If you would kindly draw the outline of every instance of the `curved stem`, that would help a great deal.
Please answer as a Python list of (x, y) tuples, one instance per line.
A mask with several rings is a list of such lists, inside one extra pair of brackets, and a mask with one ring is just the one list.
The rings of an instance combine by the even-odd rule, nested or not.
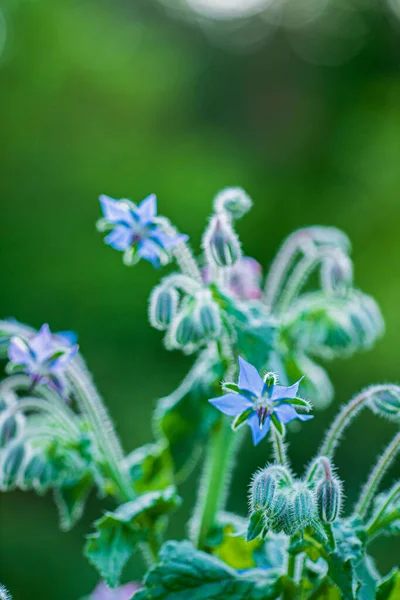
[(375, 393), (386, 389), (391, 386), (385, 385), (378, 385), (369, 387), (353, 398), (349, 403), (345, 404), (326, 434), (323, 442), (318, 454), (332, 458), (335, 450), (342, 436), (344, 431), (349, 425), (355, 416), (364, 408), (371, 396)]
[(290, 237), (285, 240), (274, 260), (267, 276), (264, 289), (263, 302), (272, 310), (276, 302), (288, 272), (297, 254), (301, 247), (300, 242), (306, 235), (303, 229), (303, 231), (293, 233)]
[[(379, 510), (376, 514), (367, 525), (367, 534), (369, 538), (375, 535), (381, 528), (385, 520), (386, 519), (381, 519), (390, 505), (395, 500), (397, 496), (400, 496), (400, 481), (396, 484), (395, 484), (384, 502)], [(398, 518), (397, 512), (395, 517)]]
[[(187, 243), (181, 243), (171, 250), (182, 272), (182, 273), (191, 277), (201, 283), (202, 283), (202, 277), (198, 266), (193, 256), (191, 249)], [(173, 236), (177, 234), (176, 228), (172, 226), (168, 219), (164, 217), (158, 217), (156, 220), (159, 225), (164, 229), (165, 233)]]
[(7, 410), (7, 414), (14, 414), (19, 411), (23, 411), (30, 410), (34, 411), (45, 412), (55, 419), (71, 433), (75, 436), (79, 434), (79, 429), (73, 421), (74, 415), (66, 406), (62, 409), (61, 405), (51, 404), (46, 400), (34, 397), (24, 397), (17, 401)]
[(123, 457), (124, 455), (110, 418), (103, 403), (92, 382), (91, 378), (84, 365), (83, 360), (77, 361), (74, 359), (68, 367), (67, 372), (74, 390), (82, 412), (86, 415), (92, 426), (97, 440), (98, 446), (102, 452), (105, 460), (109, 467), (110, 473), (118, 488), (122, 499), (127, 500), (132, 500), (136, 496), (131, 486), (126, 470), (122, 469)]
[(226, 497), (226, 490), (229, 480), (236, 442), (239, 437), (232, 430), (228, 419), (221, 417), (218, 426), (212, 431), (208, 445), (204, 468), (199, 488), (199, 497), (191, 523), (191, 538), (194, 545), (199, 548), (205, 548), (207, 537), (213, 527), (216, 515), (223, 507)]
[(383, 477), (400, 450), (400, 433), (397, 433), (378, 461), (369, 478), (355, 507), (355, 513), (359, 515), (363, 519), (366, 515), (369, 507), (375, 493)]
[(321, 256), (314, 256), (306, 255), (297, 265), (293, 271), (286, 285), (279, 304), (279, 313), (284, 313), (289, 307), (298, 294), (308, 278), (314, 269), (321, 260)]

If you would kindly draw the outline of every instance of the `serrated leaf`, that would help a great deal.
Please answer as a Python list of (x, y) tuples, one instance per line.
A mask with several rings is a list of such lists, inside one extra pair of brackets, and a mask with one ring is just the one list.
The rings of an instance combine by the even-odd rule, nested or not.
[(90, 473), (86, 473), (80, 480), (73, 482), (64, 484), (54, 489), (54, 499), (59, 512), (60, 522), (60, 528), (64, 531), (70, 530), (81, 517), (84, 510), (86, 500), (93, 486), (93, 479)]
[(138, 497), (137, 499), (119, 506), (114, 512), (106, 512), (104, 516), (95, 522), (96, 532), (88, 536), (85, 551), (86, 556), (99, 572), (104, 580), (112, 587), (118, 585), (120, 576), (127, 561), (140, 543), (146, 541), (155, 533), (154, 529), (157, 525), (158, 519), (177, 507), (180, 502), (174, 488), (171, 487), (159, 492), (150, 492)]
[(360, 583), (356, 570), (356, 566), (363, 560), (364, 544), (366, 537), (361, 521), (358, 519), (350, 519), (348, 520), (337, 520), (332, 526), (336, 543), (336, 550), (330, 553), (328, 573), (330, 578), (339, 588), (345, 600), (352, 600), (356, 597), (355, 592)]
[(173, 484), (173, 466), (171, 456), (166, 443), (161, 442), (154, 444), (148, 444), (134, 450), (126, 459), (126, 465), (131, 476), (133, 489), (138, 493), (143, 493), (147, 491), (152, 491), (164, 489)]
[(370, 556), (366, 556), (356, 564), (354, 570), (355, 577), (357, 581), (356, 586), (356, 595), (357, 600), (375, 600), (376, 596), (377, 587), (379, 579), (379, 575)]
[(194, 465), (201, 454), (203, 446), (212, 428), (219, 418), (218, 412), (206, 401), (210, 398), (220, 395), (220, 383), (224, 373), (223, 365), (216, 358), (215, 354), (207, 350), (200, 355), (193, 367), (182, 383), (175, 392), (159, 401), (154, 416), (155, 432), (167, 441), (172, 458), (175, 473), (180, 479), (184, 478)]
[(144, 589), (138, 591), (135, 596), (135, 600), (210, 600), (216, 598), (223, 600), (271, 600), (279, 596), (282, 588), (274, 573), (272, 577), (264, 570), (252, 569), (243, 574), (239, 574), (218, 559), (195, 549), (188, 541), (180, 542), (170, 541), (165, 544), (160, 552), (160, 561), (147, 575), (144, 582)]

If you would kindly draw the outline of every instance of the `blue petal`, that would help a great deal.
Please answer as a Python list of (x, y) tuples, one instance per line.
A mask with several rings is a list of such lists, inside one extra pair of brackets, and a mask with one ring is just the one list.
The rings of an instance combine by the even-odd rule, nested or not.
[(129, 206), (127, 203), (116, 200), (109, 197), (105, 195), (101, 195), (99, 199), (104, 217), (109, 223), (114, 224), (122, 224), (127, 226), (131, 226), (133, 221)]
[(138, 255), (142, 258), (149, 261), (153, 266), (158, 267), (160, 266), (160, 260), (159, 256), (160, 250), (156, 245), (156, 244), (149, 239), (146, 239), (139, 243), (138, 248)]
[(43, 324), (38, 333), (34, 336), (30, 342), (30, 347), (39, 361), (43, 361), (52, 353), (53, 349), (53, 340), (51, 332), (48, 324)]
[(171, 249), (182, 243), (187, 242), (189, 238), (186, 234), (169, 235), (163, 231), (159, 228), (154, 229), (156, 230), (151, 231), (150, 236), (153, 239), (164, 249)]
[(292, 405), (287, 403), (283, 403), (276, 407), (274, 412), (281, 423), (285, 424), (295, 419), (298, 419), (302, 421), (306, 421), (313, 418), (313, 416), (304, 414), (298, 413)]
[(8, 358), (16, 364), (23, 365), (29, 364), (32, 360), (32, 356), (29, 349), (28, 345), (19, 337), (16, 336), (11, 338), (8, 349)]
[(55, 334), (58, 338), (62, 338), (62, 342), (64, 342), (69, 345), (67, 346), (72, 346), (76, 344), (78, 339), (78, 335), (76, 332), (72, 331), (60, 331)]
[(260, 428), (258, 417), (255, 412), (251, 414), (247, 422), (251, 430), (252, 437), (254, 445), (257, 445), (261, 440), (265, 438), (265, 437), (269, 431), (270, 427), (270, 417), (268, 416), (265, 421), (262, 428)]
[(119, 225), (110, 233), (104, 239), (105, 243), (109, 245), (115, 249), (121, 251), (125, 250), (131, 246), (132, 238), (132, 231), (125, 226)]
[(270, 395), (270, 400), (277, 400), (292, 399), (297, 397), (297, 394), (300, 383), (303, 378), (300, 379), (300, 380), (291, 386), (287, 387), (278, 385), (274, 385), (272, 391)]
[(157, 214), (157, 199), (155, 194), (151, 194), (142, 201), (137, 207), (135, 212), (139, 217), (140, 221), (142, 225), (147, 225), (153, 221)]
[(243, 359), (244, 358), (239, 357), (239, 379), (238, 383), (239, 389), (247, 390), (253, 394), (257, 397), (260, 397), (262, 394), (264, 386), (264, 382), (255, 368), (255, 367)]
[(229, 393), (222, 396), (215, 398), (209, 400), (209, 402), (219, 410), (225, 414), (229, 416), (236, 416), (240, 414), (253, 406), (252, 402), (240, 394)]

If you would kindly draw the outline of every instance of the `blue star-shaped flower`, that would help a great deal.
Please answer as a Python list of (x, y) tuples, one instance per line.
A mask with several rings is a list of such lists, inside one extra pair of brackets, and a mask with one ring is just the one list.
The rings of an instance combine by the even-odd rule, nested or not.
[(71, 332), (61, 332), (56, 334), (52, 334), (48, 324), (44, 324), (36, 335), (28, 339), (17, 336), (12, 337), (8, 349), (8, 357), (11, 362), (10, 368), (13, 372), (17, 371), (24, 372), (30, 376), (33, 384), (40, 383), (48, 384), (59, 393), (63, 393), (66, 385), (64, 374), (68, 362), (74, 357), (78, 350), (78, 346), (76, 343), (76, 336)]
[(270, 428), (271, 420), (284, 425), (294, 419), (305, 421), (313, 418), (312, 416), (298, 413), (292, 404), (303, 406), (306, 410), (310, 409), (309, 403), (297, 397), (298, 388), (301, 380), (289, 387), (281, 386), (268, 379), (264, 381), (254, 367), (239, 356), (239, 377), (238, 384), (227, 384), (227, 388), (238, 390), (208, 401), (227, 416), (242, 417), (241, 422), (246, 421), (251, 430), (254, 445), (258, 444), (267, 434)]
[(147, 197), (137, 206), (128, 200), (116, 200), (102, 194), (99, 198), (105, 222), (112, 227), (112, 231), (105, 237), (105, 243), (117, 250), (122, 251), (133, 250), (135, 259), (142, 258), (149, 261), (155, 266), (159, 266), (162, 258), (170, 250), (188, 239), (187, 235), (182, 234), (168, 235), (157, 223), (157, 198), (152, 194)]

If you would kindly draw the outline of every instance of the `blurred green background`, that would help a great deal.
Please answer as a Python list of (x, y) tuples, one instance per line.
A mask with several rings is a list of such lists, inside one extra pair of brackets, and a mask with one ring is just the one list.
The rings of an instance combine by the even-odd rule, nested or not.
[[(0, 312), (37, 327), (47, 321), (53, 330), (72, 329), (79, 332), (81, 349), (106, 400), (127, 451), (152, 439), (150, 415), (157, 398), (175, 389), (192, 360), (163, 350), (160, 333), (151, 329), (147, 320), (147, 297), (161, 275), (143, 262), (132, 270), (122, 265), (121, 255), (104, 245), (93, 224), (100, 214), (97, 198), (101, 192), (138, 201), (151, 192), (158, 193), (159, 209), (188, 234), (197, 252), (214, 194), (225, 185), (242, 185), (256, 202), (252, 211), (238, 226), (245, 251), (267, 266), (284, 237), (297, 227), (314, 223), (340, 227), (352, 238), (356, 284), (378, 300), (386, 320), (387, 334), (371, 352), (328, 366), (337, 391), (335, 404), (292, 439), (291, 451), (297, 469), (313, 454), (339, 403), (372, 382), (399, 381), (400, 275), (400, 22), (386, 4), (379, 9), (373, 1), (351, 3), (350, 20), (335, 30), (317, 25), (273, 28), (269, 19), (259, 17), (233, 22), (190, 20), (191, 12), (174, 13), (154, 1), (0, 0), (1, 269)], [(50, 497), (38, 498), (28, 493), (2, 494), (0, 509), (0, 581), (8, 586), (17, 600), (75, 600), (92, 589), (98, 577), (82, 556), (83, 539), (103, 506), (92, 496), (84, 520), (69, 534), (58, 533), (56, 510)], [(393, 426), (365, 415), (350, 431), (338, 455), (339, 471), (346, 483), (349, 507), (373, 459), (392, 434)], [(268, 443), (253, 449), (248, 435), (235, 475), (228, 507), (245, 514), (246, 488), (251, 472), (268, 458)], [(196, 492), (197, 471), (182, 489), (185, 505), (171, 522), (171, 537), (182, 537)], [(380, 568), (385, 572), (394, 564), (396, 544), (387, 538), (374, 545)], [(125, 578), (141, 577), (143, 566), (139, 557), (130, 562)]]

